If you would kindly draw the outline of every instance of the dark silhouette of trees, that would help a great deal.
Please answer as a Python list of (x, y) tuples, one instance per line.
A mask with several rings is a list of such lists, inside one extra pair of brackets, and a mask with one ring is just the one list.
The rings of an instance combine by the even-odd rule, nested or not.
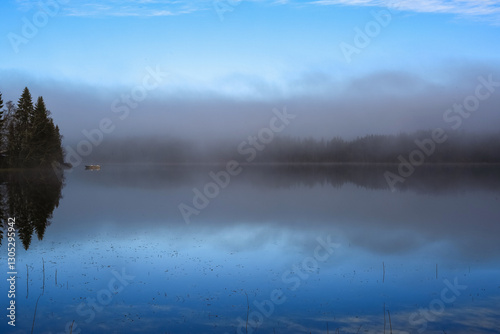
[[(64, 185), (64, 179), (63, 175), (58, 175), (50, 170), (31, 169), (13, 172), (4, 172), (0, 174), (0, 213), (1, 224), (5, 229), (8, 217), (15, 217), (16, 221), (16, 226), (18, 235), (26, 251), (31, 244), (32, 236), (36, 233), (38, 239), (42, 240), (47, 226), (49, 226), (53, 211), (59, 205), (59, 201), (62, 197), (61, 192)], [(0, 228), (0, 245), (2, 242), (3, 232)]]
[[(413, 133), (403, 133), (396, 135), (368, 135), (348, 141), (335, 137), (329, 140), (307, 138), (303, 139), (284, 137), (278, 137), (268, 144), (265, 149), (259, 152), (254, 161), (258, 163), (374, 163), (395, 164), (399, 163), (398, 157), (402, 156), (407, 159), (414, 150), (421, 151), (424, 156), (424, 163), (500, 163), (500, 133), (475, 135), (468, 133), (451, 131), (447, 133), (447, 139), (442, 143), (429, 144), (432, 137), (432, 131), (418, 131)], [(426, 141), (432, 148), (432, 152), (426, 153), (417, 144)], [(238, 159), (235, 154), (231, 158)]]
[(29, 248), (34, 232), (41, 241), (50, 222), (54, 208), (58, 206), (64, 177), (62, 170), (49, 168), (54, 162), (63, 163), (63, 153), (59, 128), (55, 125), (45, 105), (43, 98), (39, 97), (34, 106), (29, 90), (25, 88), (16, 106), (12, 101), (5, 102), (6, 110), (0, 93), (0, 141), (1, 167), (16, 168), (15, 171), (0, 171), (0, 245), (3, 238), (5, 227), (9, 217), (15, 217), (18, 235), (25, 249)]
[[(4, 120), (3, 102), (2, 98), (2, 94), (0, 92), (0, 134), (4, 133), (3, 132)], [(0, 137), (0, 148), (3, 147), (4, 138), (1, 134)]]
[(12, 167), (21, 167), (23, 163), (27, 164), (28, 151), (29, 151), (30, 122), (33, 118), (34, 110), (31, 95), (28, 89), (25, 88), (19, 100), (13, 116), (13, 121), (9, 127), (8, 146), (9, 165)]
[(3, 104), (2, 95), (0, 92), (0, 122), (3, 122), (4, 119), (3, 114)]
[(2, 129), (0, 129), (1, 139), (0, 145), (6, 156), (2, 164), (7, 167), (22, 168), (49, 167), (53, 162), (63, 163), (64, 154), (61, 144), (61, 137), (58, 126), (55, 125), (50, 115), (50, 111), (46, 108), (43, 97), (38, 97), (36, 104), (33, 105), (31, 94), (26, 86), (16, 106), (11, 101), (7, 102), (7, 109), (4, 116), (3, 105), (0, 107), (2, 111)]
[(54, 126), (53, 120), (49, 116), (49, 112), (46, 107), (42, 97), (39, 97), (35, 106), (32, 129), (32, 136), (30, 142), (30, 152), (31, 152), (29, 161), (32, 166), (45, 166), (51, 164), (52, 161), (62, 162), (63, 158), (63, 153), (61, 145), (61, 138), (58, 126)]

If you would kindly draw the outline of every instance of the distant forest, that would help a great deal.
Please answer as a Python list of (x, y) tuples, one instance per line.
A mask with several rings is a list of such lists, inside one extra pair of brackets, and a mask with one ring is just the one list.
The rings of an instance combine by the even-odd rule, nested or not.
[(87, 160), (94, 162), (122, 162), (189, 163), (223, 163), (233, 159), (243, 163), (386, 163), (393, 164), (411, 160), (424, 163), (500, 163), (500, 132), (495, 134), (473, 134), (460, 131), (451, 131), (444, 133), (444, 129), (437, 142), (432, 131), (420, 131), (395, 135), (369, 135), (350, 140), (346, 140), (336, 137), (330, 140), (307, 138), (277, 137), (267, 144), (253, 145), (248, 142), (228, 141), (210, 145), (204, 145), (173, 138), (146, 138), (110, 139), (97, 146)]
[(5, 103), (5, 110), (2, 98), (2, 94), (0, 92), (0, 151), (1, 155), (0, 166), (4, 168), (26, 168), (49, 167), (55, 162), (59, 163), (63, 163), (64, 156), (61, 144), (61, 137), (58, 126), (54, 124), (53, 120), (50, 116), (50, 112), (46, 107), (42, 96), (38, 97), (35, 106), (28, 88), (25, 88), (16, 106), (11, 100)]

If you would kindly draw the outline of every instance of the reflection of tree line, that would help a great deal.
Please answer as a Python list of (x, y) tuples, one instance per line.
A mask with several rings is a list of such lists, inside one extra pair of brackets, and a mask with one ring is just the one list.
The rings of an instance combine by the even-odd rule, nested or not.
[[(339, 188), (347, 184), (351, 184), (368, 189), (379, 190), (390, 189), (384, 176), (385, 171), (397, 172), (397, 165), (389, 164), (378, 164), (374, 165), (360, 164), (347, 164), (327, 165), (312, 164), (308, 165), (287, 165), (252, 167), (252, 171), (248, 173), (248, 181), (254, 184), (283, 188), (298, 186), (311, 187), (321, 185), (328, 185)], [(413, 191), (419, 193), (430, 193), (435, 194), (478, 189), (500, 191), (500, 165), (465, 165), (441, 164), (439, 165), (428, 165), (416, 167), (413, 174), (395, 187), (399, 191)]]
[[(0, 173), (1, 190), (0, 198), (1, 204), (0, 209), (1, 211), (2, 227), (4, 231), (8, 217), (16, 217), (17, 241), (22, 243), (25, 249), (29, 248), (34, 232), (40, 241), (43, 238), (46, 228), (50, 223), (54, 209), (59, 205), (59, 201), (62, 197), (61, 192), (64, 185), (62, 175), (58, 175), (52, 170), (43, 171), (37, 170), (26, 170), (28, 171), (8, 172), (4, 172)], [(0, 245), (3, 238), (3, 232), (0, 228)]]
[[(244, 172), (231, 178), (231, 184), (245, 183), (255, 185), (259, 187), (284, 188), (300, 186), (311, 187), (325, 185), (339, 188), (350, 183), (367, 189), (381, 190), (390, 189), (384, 176), (385, 171), (397, 172), (398, 166), (394, 164), (254, 164), (242, 166)], [(107, 187), (122, 186), (133, 188), (165, 188), (194, 187), (213, 181), (209, 176), (209, 172), (218, 172), (224, 170), (225, 165), (175, 165), (171, 166), (161, 165), (110, 165), (98, 175), (83, 174), (79, 176), (87, 182), (94, 183)], [(446, 164), (431, 164), (414, 168), (415, 172), (402, 183), (398, 183), (395, 188), (399, 191), (413, 191), (421, 193), (442, 193), (478, 189), (494, 191), (500, 191), (500, 164), (478, 164), (474, 165)]]

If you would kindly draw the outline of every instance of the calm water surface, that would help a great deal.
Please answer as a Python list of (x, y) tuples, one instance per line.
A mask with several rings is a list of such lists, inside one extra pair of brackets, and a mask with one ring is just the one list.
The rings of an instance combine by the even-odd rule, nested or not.
[[(15, 328), (9, 327), (4, 314), (0, 327), (2, 333), (31, 333), (35, 305), (39, 297), (33, 333), (134, 333), (391, 333), (488, 333), (500, 333), (500, 172), (497, 167), (467, 167), (422, 168), (392, 193), (382, 177), (386, 167), (337, 166), (321, 167), (245, 167), (242, 173), (231, 178), (227, 187), (213, 192), (205, 203), (198, 198), (199, 209), (193, 206), (194, 188), (203, 192), (206, 184), (212, 181), (208, 173), (222, 170), (219, 166), (189, 167), (110, 165), (95, 173), (78, 168), (67, 172), (61, 197), (49, 225), (25, 230), (17, 236), (17, 315)], [(195, 210), (187, 224), (178, 208), (181, 202)], [(1, 249), (2, 261), (6, 266), (7, 244), (4, 233)], [(3, 279), (1, 284), (2, 296), (9, 289)], [(21, 185), (9, 192), (23, 193)]]

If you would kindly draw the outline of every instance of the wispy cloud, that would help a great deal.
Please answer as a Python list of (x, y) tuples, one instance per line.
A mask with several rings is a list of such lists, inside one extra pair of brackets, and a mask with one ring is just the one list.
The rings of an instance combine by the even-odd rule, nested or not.
[[(212, 5), (212, 0), (206, 0), (191, 1), (183, 0), (118, 0), (96, 1), (90, 1), (72, 0), (61, 6), (61, 14), (68, 16), (76, 16), (83, 17), (87, 16), (102, 17), (140, 17), (169, 16), (186, 14), (197, 11), (210, 9)], [(17, 0), (18, 8), (23, 11), (27, 11), (38, 7), (38, 1), (28, 0)]]
[(334, 5), (357, 6), (371, 6), (386, 7), (403, 11), (408, 11), (422, 13), (445, 13), (471, 17), (475, 19), (483, 19), (491, 22), (495, 24), (500, 24), (500, 0), (486, 0), (482, 1), (470, 0), (458, 0), (454, 1), (446, 0), (318, 0), (309, 2), (310, 4), (321, 5)]
[[(92, 1), (72, 0), (64, 5), (63, 13), (70, 16), (166, 16), (186, 14), (198, 11), (213, 9), (214, 0), (118, 0)], [(352, 0), (318, 0), (314, 1), (304, 2), (300, 4), (319, 5), (370, 6), (386, 7), (404, 11), (424, 13), (446, 13), (489, 21), (500, 26), (500, 0), (486, 0), (480, 1), (470, 0)], [(292, 5), (300, 2), (288, 0), (238, 0), (238, 2), (257, 2), (272, 5)], [(38, 0), (16, 0), (19, 9), (25, 11), (38, 7)]]

